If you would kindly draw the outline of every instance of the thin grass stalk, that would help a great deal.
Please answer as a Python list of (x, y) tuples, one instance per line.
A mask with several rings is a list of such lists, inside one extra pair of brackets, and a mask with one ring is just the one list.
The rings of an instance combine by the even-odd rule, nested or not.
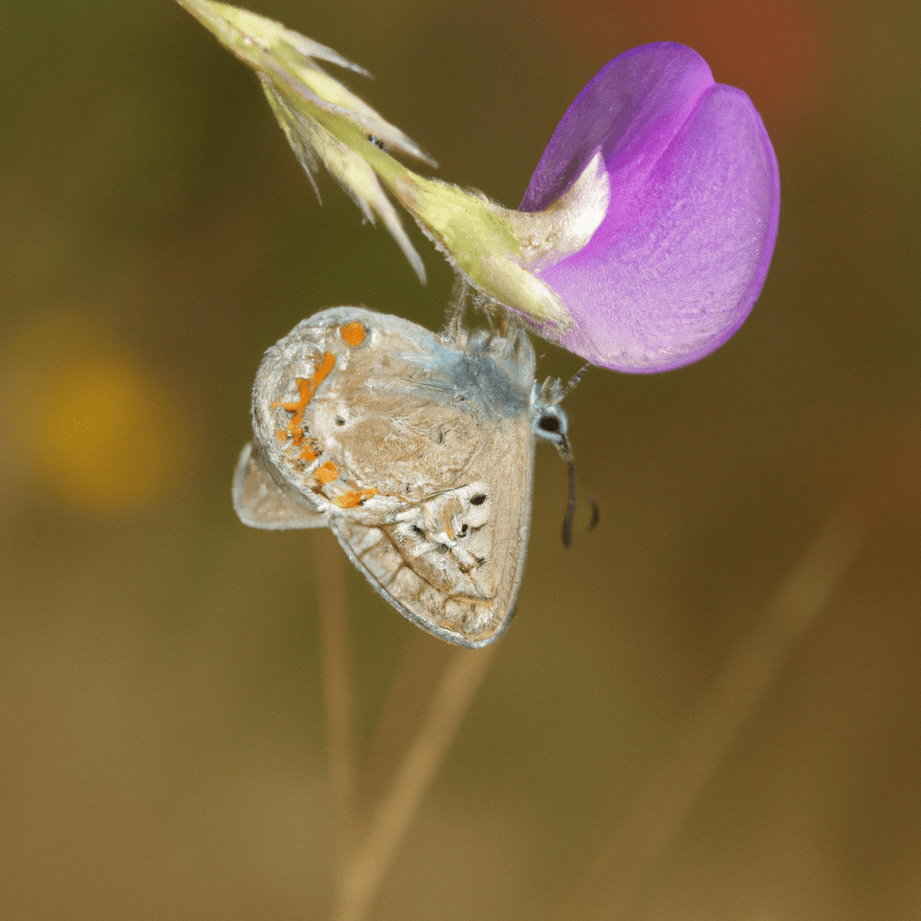
[(354, 712), (350, 657), (344, 556), (330, 532), (316, 532), (317, 545), (315, 558), (317, 562), (322, 680), (333, 818), (335, 833), (334, 860), (336, 917), (342, 917), (345, 881), (354, 843), (355, 827), (357, 766), (354, 738)]
[(417, 629), (412, 629), (375, 721), (368, 746), (361, 760), (358, 781), (360, 812), (361, 802), (376, 803), (395, 775), (396, 770), (416, 734), (430, 703), (432, 688), (436, 687), (456, 648), (439, 641)]
[(691, 810), (743, 728), (779, 676), (801, 636), (825, 608), (863, 544), (864, 534), (841, 515), (833, 517), (814, 539), (780, 585), (758, 627), (736, 648), (679, 738), (669, 758), (651, 780), (606, 847), (578, 885), (567, 904), (553, 917), (583, 921), (595, 918), (611, 921), (625, 917), (649, 872), (682, 827)]
[(388, 790), (381, 798), (371, 818), (367, 834), (356, 849), (353, 861), (347, 872), (344, 908), (339, 921), (363, 921), (420, 805), (436, 774), (490, 664), (495, 647), (474, 651), (458, 649), (454, 651), (430, 704), (424, 721), (403, 759)]

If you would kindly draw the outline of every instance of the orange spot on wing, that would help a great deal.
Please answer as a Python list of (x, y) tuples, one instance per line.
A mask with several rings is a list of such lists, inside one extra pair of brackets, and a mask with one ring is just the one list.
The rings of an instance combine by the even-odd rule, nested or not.
[(366, 336), (366, 331), (363, 325), (358, 322), (353, 322), (340, 327), (340, 333), (344, 341), (352, 347), (356, 347), (362, 344)]
[(322, 485), (326, 485), (339, 477), (339, 473), (335, 465), (332, 461), (327, 461), (316, 470), (313, 477)]
[(311, 378), (297, 378), (295, 382), (298, 388), (299, 398), (297, 402), (272, 404), (276, 406), (281, 405), (284, 410), (294, 414), (288, 425), (288, 432), (292, 438), (292, 442), (296, 447), (304, 442), (304, 435), (302, 427), (303, 417), (306, 407), (322, 382), (332, 372), (335, 362), (335, 356), (330, 352), (326, 352)]
[(373, 488), (366, 490), (350, 490), (333, 500), (338, 507), (345, 509), (353, 508), (357, 506), (367, 499), (377, 494), (377, 490)]

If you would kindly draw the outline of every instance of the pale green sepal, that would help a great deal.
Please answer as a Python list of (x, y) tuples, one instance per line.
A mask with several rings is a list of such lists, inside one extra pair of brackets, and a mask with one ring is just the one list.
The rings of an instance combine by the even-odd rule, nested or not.
[(230, 50), (258, 73), (271, 106), (317, 193), (314, 175), (321, 161), (371, 222), (378, 216), (395, 239), (423, 284), (427, 281), (423, 262), (406, 234), (396, 210), (386, 196), (371, 167), (340, 138), (335, 137), (316, 120), (322, 113), (341, 114), (365, 136), (371, 135), (401, 152), (435, 164), (412, 140), (314, 63), (314, 56), (363, 73), (363, 69), (344, 58), (334, 51), (273, 21), (244, 10), (209, 0), (177, 0), (181, 5), (197, 18)]
[(292, 103), (298, 100), (286, 89), (263, 75), (262, 84), (268, 100), (287, 138), (319, 196), (313, 176), (320, 160), (373, 225), (377, 215), (396, 241), (422, 283), (426, 284), (426, 272), (421, 258), (407, 235), (397, 212), (384, 191), (375, 172), (363, 157)]
[(568, 329), (572, 321), (559, 296), (524, 265), (520, 236), (521, 225), (534, 216), (502, 207), (479, 193), (467, 191), (439, 180), (411, 174), (402, 176), (390, 188), (392, 193), (413, 215), (421, 228), (480, 292), (499, 304), (519, 313), (524, 313), (534, 322), (562, 330)]
[(210, 0), (176, 0), (214, 34), (225, 47), (254, 69), (287, 86), (304, 97), (303, 103), (341, 111), (357, 121), (366, 132), (379, 139), (396, 152), (414, 157), (433, 166), (435, 162), (413, 141), (398, 128), (385, 120), (371, 107), (324, 71), (313, 59), (325, 60), (368, 76), (368, 72), (331, 49), (285, 27), (279, 23), (245, 10)]

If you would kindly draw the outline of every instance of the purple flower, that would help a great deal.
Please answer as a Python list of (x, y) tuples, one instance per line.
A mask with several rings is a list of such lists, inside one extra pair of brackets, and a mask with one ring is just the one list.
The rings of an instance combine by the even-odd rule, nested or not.
[(779, 210), (779, 178), (776, 158), (760, 116), (745, 92), (715, 82), (705, 61), (687, 46), (665, 42), (641, 46), (616, 57), (597, 74), (567, 111), (542, 156), (521, 204), (522, 212), (542, 211), (568, 192), (596, 158), (607, 178), (610, 193), (601, 220), (588, 242), (554, 262), (546, 259), (531, 271), (560, 297), (573, 324), (564, 330), (531, 322), (537, 332), (597, 365), (629, 372), (655, 372), (681, 367), (710, 353), (732, 336), (747, 317), (763, 286), (776, 240)]
[(742, 325), (763, 285), (776, 239), (779, 207), (779, 180), (776, 159), (758, 112), (743, 91), (715, 83), (707, 65), (693, 50), (675, 43), (649, 44), (622, 54), (603, 68), (570, 107), (545, 150), (518, 210), (501, 207), (484, 196), (411, 171), (373, 142), (378, 138), (394, 151), (420, 156), (419, 148), (319, 66), (320, 59), (354, 67), (334, 52), (266, 18), (210, 0), (178, 0), (240, 58), (257, 71), (275, 113), (309, 175), (323, 162), (370, 219), (380, 217), (422, 279), (425, 270), (384, 190), (404, 206), (451, 263), (466, 289), (473, 288), (483, 301), (515, 312), (538, 334), (601, 366), (632, 372), (664, 371), (698, 360), (726, 341)]

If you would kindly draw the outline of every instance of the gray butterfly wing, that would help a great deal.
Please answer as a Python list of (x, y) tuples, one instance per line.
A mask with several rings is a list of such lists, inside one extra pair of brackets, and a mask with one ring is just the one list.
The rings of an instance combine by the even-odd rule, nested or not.
[(259, 449), (250, 441), (242, 450), (234, 475), (232, 493), (234, 509), (242, 522), (250, 527), (276, 530), (327, 526), (329, 522), (327, 516), (308, 507), (301, 495), (283, 483), (279, 483), (277, 474), (273, 476), (267, 467)]
[(534, 352), (523, 332), (507, 339), (491, 333), (474, 336), (463, 344), (448, 342), (413, 323), (358, 308), (333, 308), (309, 318), (266, 354), (254, 387), (254, 430), (259, 451), (242, 460), (238, 476), (241, 518), (262, 527), (330, 526), (351, 559), (378, 592), (413, 623), (446, 640), (475, 648), (487, 644), (503, 632), (512, 617), (522, 574), (529, 525), (533, 463), (530, 398), (534, 374)]

